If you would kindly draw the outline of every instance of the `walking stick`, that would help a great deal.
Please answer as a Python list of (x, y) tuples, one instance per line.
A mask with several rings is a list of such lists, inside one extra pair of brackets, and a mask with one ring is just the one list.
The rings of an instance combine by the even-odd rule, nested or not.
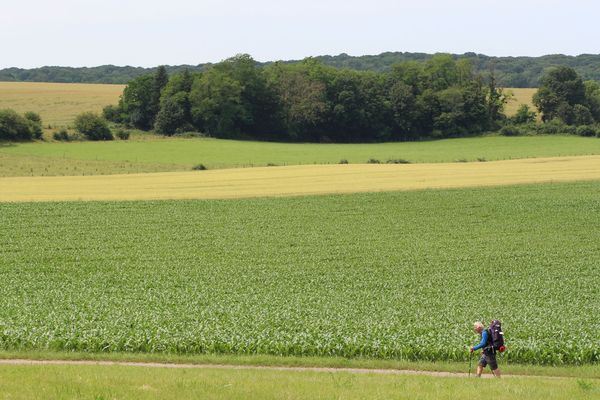
[(468, 376), (470, 379), (472, 364), (472, 358), (473, 352), (470, 352), (469, 365), (469, 369)]

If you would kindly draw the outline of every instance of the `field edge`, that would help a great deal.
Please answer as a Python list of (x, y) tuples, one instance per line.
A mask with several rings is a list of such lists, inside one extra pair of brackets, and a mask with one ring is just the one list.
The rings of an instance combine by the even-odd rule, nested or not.
[[(468, 362), (444, 362), (379, 359), (366, 358), (314, 357), (259, 355), (207, 354), (188, 355), (149, 353), (125, 353), (121, 352), (101, 353), (45, 351), (12, 351), (0, 350), (0, 360), (61, 361), (90, 361), (124, 363), (150, 363), (235, 366), (277, 367), (361, 369), (412, 371), (462, 373), (468, 373)], [(500, 367), (504, 374), (525, 376), (579, 378), (600, 379), (600, 364), (548, 366), (541, 365), (513, 364), (500, 359)], [(476, 355), (474, 359), (473, 366), (476, 362)]]

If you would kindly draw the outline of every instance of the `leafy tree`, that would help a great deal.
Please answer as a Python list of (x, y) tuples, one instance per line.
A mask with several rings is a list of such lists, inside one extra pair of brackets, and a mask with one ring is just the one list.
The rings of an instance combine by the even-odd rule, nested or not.
[(584, 84), (581, 78), (574, 69), (567, 67), (558, 67), (551, 70), (540, 79), (540, 87), (533, 98), (534, 104), (542, 114), (542, 120), (547, 121), (556, 118), (560, 118), (567, 123), (571, 123), (573, 116), (573, 106), (577, 104), (585, 104), (586, 98), (586, 93)]
[(9, 109), (0, 110), (0, 140), (15, 141), (23, 141), (41, 137), (42, 132), (41, 127), (41, 120), (37, 114), (35, 118), (33, 117), (34, 113), (27, 113), (27, 117), (22, 116), (13, 110)]
[(195, 80), (190, 95), (191, 112), (194, 125), (199, 130), (218, 137), (235, 137), (239, 135), (242, 122), (249, 121), (248, 113), (243, 105), (241, 96), (242, 86), (238, 81), (230, 77), (218, 68), (213, 68), (203, 74), (199, 79)]
[(34, 112), (30, 111), (24, 113), (24, 116), (28, 121), (31, 133), (33, 139), (41, 139), (43, 135), (42, 122), (40, 115)]
[(153, 100), (152, 98), (155, 78), (151, 75), (145, 75), (131, 81), (124, 90), (119, 104), (119, 108), (126, 117), (125, 121), (127, 124), (140, 129), (147, 130), (153, 126)]
[(76, 116), (74, 123), (75, 129), (80, 133), (84, 135), (87, 139), (96, 141), (101, 140), (113, 140), (114, 138), (108, 125), (106, 120), (99, 115), (93, 112), (85, 112)]
[(516, 124), (526, 124), (535, 122), (537, 116), (536, 112), (531, 110), (527, 104), (521, 104), (518, 109), (515, 115), (511, 119), (512, 122)]
[(305, 137), (307, 133), (317, 131), (322, 124), (328, 108), (326, 100), (326, 87), (324, 83), (311, 77), (306, 64), (292, 65), (285, 65), (277, 63), (267, 69), (269, 85), (275, 93), (280, 107), (279, 114), (282, 121), (282, 130), (286, 130), (290, 138), (298, 140)]
[(189, 119), (190, 109), (188, 94), (182, 91), (165, 98), (161, 101), (161, 107), (156, 119), (155, 130), (159, 133), (171, 136), (178, 131), (177, 130), (190, 125)]
[(161, 93), (163, 89), (167, 84), (169, 79), (166, 70), (165, 66), (159, 66), (153, 78), (153, 82), (151, 96), (150, 113), (153, 121), (160, 109), (160, 105)]

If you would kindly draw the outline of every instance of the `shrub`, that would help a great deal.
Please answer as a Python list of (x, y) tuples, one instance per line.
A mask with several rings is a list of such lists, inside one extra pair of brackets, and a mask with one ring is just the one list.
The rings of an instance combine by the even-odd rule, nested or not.
[(31, 120), (10, 109), (3, 110), (0, 110), (0, 140), (12, 140), (16, 141), (23, 140), (31, 140), (35, 138), (41, 138), (42, 134), (41, 119), (39, 122)]
[(25, 119), (29, 121), (31, 131), (33, 139), (41, 139), (43, 134), (42, 125), (42, 120), (39, 114), (34, 112), (30, 111), (24, 114)]
[(192, 170), (207, 170), (207, 167), (202, 164), (198, 164), (194, 166), (193, 165)]
[(519, 127), (512, 125), (507, 125), (503, 127), (502, 127), (500, 131), (500, 134), (504, 136), (519, 136), (523, 134), (523, 132)]
[(537, 129), (538, 133), (547, 134), (575, 134), (577, 129), (573, 126), (566, 125), (563, 121), (557, 118), (539, 125)]
[(592, 137), (597, 135), (597, 131), (596, 130), (593, 126), (587, 125), (583, 125), (576, 128), (576, 134), (579, 136), (589, 137)]
[(112, 122), (119, 123), (123, 122), (122, 114), (121, 116), (122, 111), (120, 107), (115, 105), (108, 105), (103, 108), (102, 114), (105, 119)]
[(343, 159), (339, 161), (339, 164), (347, 164), (349, 163), (348, 160), (344, 159)]
[(369, 164), (380, 164), (381, 162), (380, 160), (371, 158), (366, 162)]
[(516, 114), (512, 117), (510, 119), (513, 123), (518, 124), (525, 124), (535, 122), (537, 113), (535, 111), (531, 111), (528, 105), (522, 104), (518, 109)]
[(53, 133), (53, 139), (57, 141), (71, 141), (72, 139), (73, 138), (69, 135), (67, 130), (63, 128)]
[(85, 112), (78, 115), (75, 120), (75, 129), (82, 134), (89, 140), (113, 140), (114, 138), (106, 120), (94, 112)]
[(388, 164), (410, 164), (411, 162), (407, 160), (403, 159), (390, 159), (385, 162)]
[(128, 140), (130, 136), (130, 132), (123, 129), (119, 129), (118, 131), (117, 129), (116, 136), (121, 140)]

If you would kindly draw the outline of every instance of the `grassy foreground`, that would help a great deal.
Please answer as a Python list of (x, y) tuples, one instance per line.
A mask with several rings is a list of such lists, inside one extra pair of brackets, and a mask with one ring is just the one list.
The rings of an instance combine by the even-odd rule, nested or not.
[[(384, 163), (389, 160), (405, 160), (413, 163), (434, 162), (485, 161), (526, 158), (600, 154), (600, 139), (568, 136), (505, 137), (494, 136), (419, 142), (365, 144), (301, 144), (205, 139), (163, 139), (153, 136), (155, 140), (142, 140), (103, 142), (0, 144), (0, 171), (0, 176), (65, 175), (83, 175), (128, 172), (157, 172), (157, 165), (163, 164), (163, 171), (190, 170), (194, 165), (202, 164), (210, 169), (275, 165), (320, 164), (336, 164), (343, 160), (353, 163), (365, 163), (372, 158)], [(111, 163), (127, 163), (129, 168), (111, 168)], [(70, 169), (70, 163), (76, 165), (79, 159), (78, 170)], [(102, 168), (97, 163), (107, 162), (106, 167)], [(82, 162), (95, 162), (88, 167)]]
[(600, 394), (599, 381), (579, 379), (531, 378), (506, 378), (500, 381), (491, 379), (481, 380), (449, 377), (405, 376), (297, 371), (200, 369), (176, 369), (112, 366), (4, 366), (0, 365), (0, 392), (5, 399), (63, 399), (80, 398), (103, 399), (174, 399), (191, 398), (214, 399), (422, 399), (471, 399), (480, 397), (482, 392), (491, 398), (512, 400), (523, 399), (592, 399)]
[[(466, 374), (468, 370), (468, 362), (428, 361), (413, 361), (393, 359), (361, 358), (346, 358), (334, 356), (277, 356), (265, 354), (244, 355), (240, 354), (186, 354), (106, 352), (102, 353), (86, 352), (33, 350), (29, 351), (10, 351), (0, 350), (0, 360), (67, 361), (111, 362), (120, 363), (150, 363), (194, 365), (211, 366), (209, 365), (226, 366), (305, 368), (328, 368), (345, 369), (419, 371), (424, 372), (446, 372), (456, 374)], [(505, 359), (500, 357), (500, 365), (505, 375), (543, 377), (562, 377), (600, 379), (600, 364), (557, 366), (507, 363)], [(485, 374), (490, 374), (488, 369)]]
[[(502, 319), (509, 342), (508, 363), (581, 364), (598, 362), (599, 327), (590, 317), (600, 309), (597, 231), (600, 182), (494, 188), (225, 201), (96, 202), (1, 204), (0, 267), (4, 284), (0, 286), (0, 347), (9, 350), (42, 349), (99, 352), (156, 352), (187, 354), (210, 353), (361, 357), (410, 360), (467, 360), (466, 346), (477, 340), (471, 330), (472, 320)], [(553, 326), (552, 332), (538, 329), (542, 325)], [(494, 297), (482, 301), (484, 293), (495, 293)]]

